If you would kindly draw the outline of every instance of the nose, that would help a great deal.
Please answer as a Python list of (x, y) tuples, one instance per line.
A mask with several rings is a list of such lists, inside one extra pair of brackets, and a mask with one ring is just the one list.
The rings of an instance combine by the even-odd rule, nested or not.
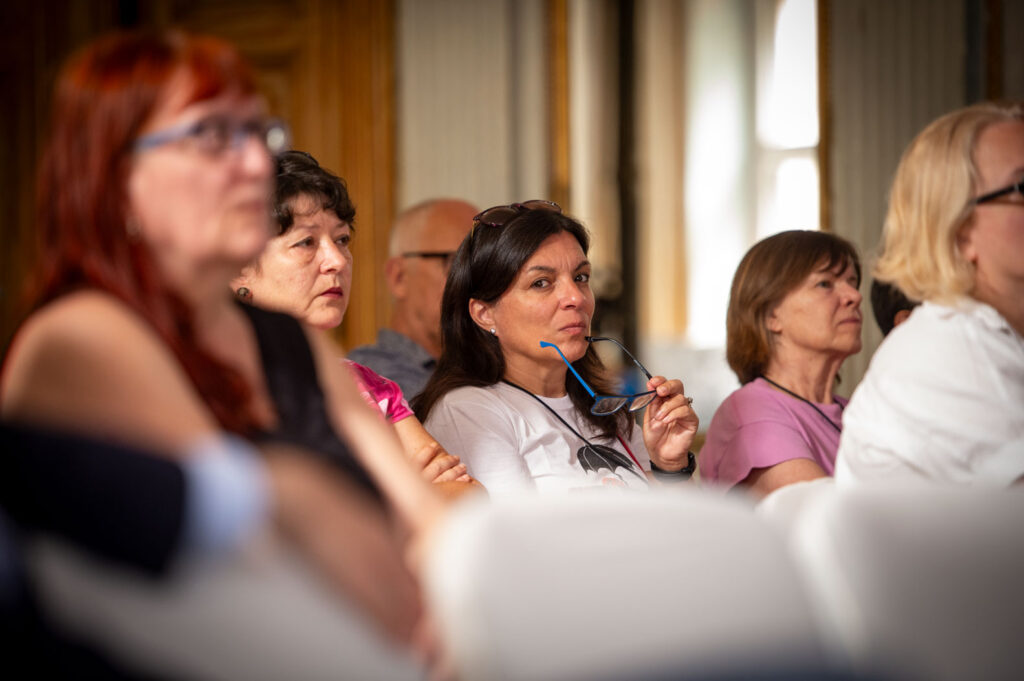
[(564, 308), (570, 308), (579, 307), (585, 297), (580, 286), (574, 281), (569, 281), (564, 283), (560, 286), (559, 297), (560, 305)]
[(851, 306), (859, 308), (862, 300), (862, 295), (857, 287), (848, 283), (844, 283), (843, 296), (844, 303)]
[(329, 273), (341, 271), (347, 266), (348, 260), (335, 241), (329, 238), (323, 240), (320, 247), (321, 255), (321, 259), (320, 268), (323, 273)]

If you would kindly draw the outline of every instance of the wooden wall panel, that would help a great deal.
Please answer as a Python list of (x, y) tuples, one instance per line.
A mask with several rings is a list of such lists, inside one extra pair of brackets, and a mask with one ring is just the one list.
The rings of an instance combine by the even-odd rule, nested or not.
[(34, 4), (10, 3), (3, 10), (3, 24), (8, 33), (0, 43), (3, 68), (0, 93), (8, 103), (0, 119), (15, 142), (0, 162), (0, 183), (11, 196), (3, 196), (3, 248), (0, 294), (3, 343), (7, 340), (16, 323), (14, 293), (23, 278), (28, 257), (23, 243), (32, 230), (31, 199), (34, 193), (34, 176), (56, 68), (74, 48), (95, 36), (121, 25), (177, 26), (224, 37), (237, 45), (252, 61), (272, 113), (290, 121), (297, 147), (313, 153), (321, 163), (346, 179), (357, 207), (357, 237), (354, 243), (354, 298), (339, 336), (346, 348), (374, 339), (377, 327), (386, 323), (387, 292), (383, 290), (383, 263), (394, 201), (394, 90), (393, 86), (394, 12), (392, 0), (161, 0), (143, 3), (79, 0), (43, 0)]

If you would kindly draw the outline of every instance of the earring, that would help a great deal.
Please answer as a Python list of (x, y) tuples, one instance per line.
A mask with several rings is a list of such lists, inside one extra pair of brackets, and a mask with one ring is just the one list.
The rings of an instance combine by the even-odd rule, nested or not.
[(250, 289), (246, 287), (239, 287), (235, 292), (236, 297), (240, 300), (244, 302), (249, 302), (252, 297), (252, 293)]
[(492, 335), (496, 336), (496, 329), (493, 327), (492, 326), (489, 330)]

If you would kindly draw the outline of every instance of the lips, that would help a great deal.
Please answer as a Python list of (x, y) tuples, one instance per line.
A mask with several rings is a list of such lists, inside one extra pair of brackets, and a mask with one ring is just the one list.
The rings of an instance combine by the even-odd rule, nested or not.
[(327, 297), (338, 298), (344, 297), (344, 293), (342, 288), (338, 287), (331, 287), (318, 295)]
[(573, 333), (586, 333), (588, 329), (588, 325), (584, 322), (580, 322), (572, 323), (564, 326), (560, 328), (560, 332)]

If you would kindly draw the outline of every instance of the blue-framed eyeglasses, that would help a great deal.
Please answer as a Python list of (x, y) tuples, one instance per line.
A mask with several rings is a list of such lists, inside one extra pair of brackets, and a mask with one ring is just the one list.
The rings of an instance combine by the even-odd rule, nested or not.
[(239, 149), (249, 137), (254, 137), (264, 145), (272, 156), (287, 150), (290, 145), (290, 132), (287, 124), (278, 119), (257, 119), (240, 120), (220, 115), (215, 115), (150, 133), (137, 138), (132, 148), (137, 152), (141, 152), (178, 141), (185, 141), (199, 150), (210, 155), (218, 155), (229, 149)]
[[(607, 415), (612, 414), (625, 407), (631, 412), (637, 411), (647, 406), (656, 397), (656, 391), (646, 391), (629, 395), (598, 395), (586, 382), (580, 375), (565, 356), (557, 345), (544, 341), (540, 341), (540, 347), (550, 347), (555, 349), (572, 372), (595, 401), (591, 408), (591, 413), (598, 415)], [(609, 341), (618, 346), (634, 363), (644, 374), (648, 379), (652, 378), (652, 374), (620, 343), (613, 338), (586, 336), (586, 340), (591, 343), (603, 341)]]
[(993, 191), (974, 198), (970, 201), (970, 205), (980, 205), (994, 200), (1003, 196), (1015, 193), (1019, 194), (1024, 198), (1024, 179), (1016, 183)]

